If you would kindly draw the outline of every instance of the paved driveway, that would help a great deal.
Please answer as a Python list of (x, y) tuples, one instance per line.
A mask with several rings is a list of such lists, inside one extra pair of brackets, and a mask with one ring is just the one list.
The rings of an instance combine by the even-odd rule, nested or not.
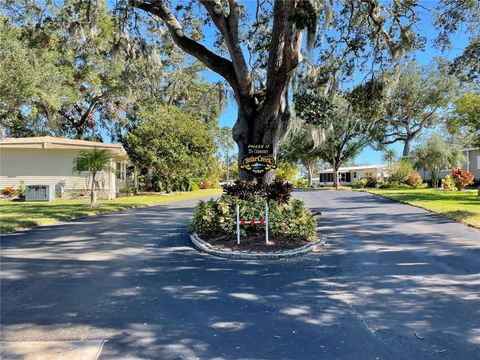
[(369, 194), (343, 191), (317, 191), (297, 193), (308, 205), (324, 212), (319, 221), (319, 231), (328, 237), (328, 245), (323, 252), (296, 259), (263, 262), (220, 259), (198, 253), (189, 245), (186, 224), (194, 205), (193, 201), (81, 219), (67, 224), (39, 228), (29, 232), (3, 237), (2, 244), (1, 323), (3, 341), (54, 340), (96, 341), (107, 340), (99, 359), (438, 359), (480, 359), (480, 232), (435, 216), (416, 208), (398, 204)]

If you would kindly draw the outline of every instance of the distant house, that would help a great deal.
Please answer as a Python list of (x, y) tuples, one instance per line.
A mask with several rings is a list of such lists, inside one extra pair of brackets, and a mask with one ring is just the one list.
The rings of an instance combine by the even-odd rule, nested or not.
[[(369, 177), (373, 177), (378, 179), (378, 181), (382, 182), (389, 176), (386, 170), (387, 165), (364, 165), (366, 166), (361, 166), (343, 167), (339, 168), (338, 177), (340, 185), (353, 185), (357, 183), (360, 178)], [(333, 169), (321, 170), (318, 178), (311, 179), (314, 186), (333, 186)]]
[(73, 173), (73, 159), (83, 150), (103, 149), (109, 151), (112, 156), (111, 168), (115, 171), (103, 172), (97, 176), (100, 187), (99, 198), (113, 199), (120, 188), (126, 185), (126, 170), (129, 163), (128, 155), (121, 145), (71, 139), (50, 137), (15, 138), (0, 140), (0, 188), (11, 187), (18, 188), (22, 182), (26, 185), (55, 185), (57, 193), (61, 194), (63, 198), (71, 198), (86, 197), (91, 184), (88, 172)]
[[(466, 161), (462, 166), (462, 168), (469, 171), (474, 175), (475, 181), (480, 181), (480, 148), (468, 148), (463, 150), (465, 157)], [(416, 169), (425, 180), (430, 180), (432, 175), (428, 172), (421, 169)], [(447, 167), (440, 172), (440, 177), (443, 178), (447, 175), (451, 173), (452, 169)], [(406, 158), (410, 158), (410, 156)]]

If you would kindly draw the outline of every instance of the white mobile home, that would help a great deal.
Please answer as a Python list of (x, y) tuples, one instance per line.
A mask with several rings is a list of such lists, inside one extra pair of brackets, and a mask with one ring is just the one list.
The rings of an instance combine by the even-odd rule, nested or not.
[[(378, 181), (382, 182), (388, 177), (388, 173), (386, 171), (386, 165), (366, 165), (364, 166), (359, 166), (343, 167), (339, 168), (338, 173), (338, 177), (340, 185), (353, 185), (357, 183), (359, 179), (366, 177), (373, 177), (378, 179)], [(313, 186), (334, 186), (333, 181), (333, 169), (321, 170), (319, 176), (320, 177), (312, 179)]]
[(87, 172), (77, 173), (73, 172), (73, 161), (80, 151), (97, 149), (102, 150), (108, 150), (112, 155), (111, 167), (114, 171), (99, 173), (98, 178), (100, 187), (99, 198), (113, 199), (119, 190), (126, 182), (126, 171), (129, 161), (128, 156), (121, 145), (71, 139), (50, 137), (46, 137), (17, 138), (0, 140), (0, 190), (9, 187), (18, 188), (22, 182), (26, 185), (54, 185), (57, 193), (61, 193), (63, 198), (87, 197), (91, 182)]

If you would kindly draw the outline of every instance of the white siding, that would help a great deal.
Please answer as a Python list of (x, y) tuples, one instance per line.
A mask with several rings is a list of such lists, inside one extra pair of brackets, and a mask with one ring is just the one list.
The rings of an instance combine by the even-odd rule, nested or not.
[[(18, 187), (21, 181), (25, 181), (25, 185), (59, 185), (64, 182), (64, 190), (81, 190), (87, 188), (87, 173), (81, 174), (73, 173), (73, 160), (81, 150), (63, 149), (26, 149), (16, 148), (6, 149), (0, 149), (0, 188), (4, 188), (8, 186)], [(115, 181), (114, 174), (108, 173), (103, 173), (98, 175), (98, 180), (101, 188), (107, 190), (114, 198), (115, 190)]]

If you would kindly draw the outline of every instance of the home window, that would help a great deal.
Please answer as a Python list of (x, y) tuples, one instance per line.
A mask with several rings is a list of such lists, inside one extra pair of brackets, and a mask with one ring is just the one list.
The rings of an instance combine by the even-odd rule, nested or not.
[(333, 180), (333, 174), (331, 173), (321, 173), (320, 176), (320, 182), (332, 182)]
[(351, 182), (351, 174), (348, 172), (342, 172), (340, 173), (339, 174), (339, 181), (342, 182)]
[(477, 156), (477, 169), (480, 170), (480, 156)]
[(116, 178), (120, 180), (125, 180), (126, 178), (126, 168), (123, 163), (119, 162), (117, 162), (116, 165)]

